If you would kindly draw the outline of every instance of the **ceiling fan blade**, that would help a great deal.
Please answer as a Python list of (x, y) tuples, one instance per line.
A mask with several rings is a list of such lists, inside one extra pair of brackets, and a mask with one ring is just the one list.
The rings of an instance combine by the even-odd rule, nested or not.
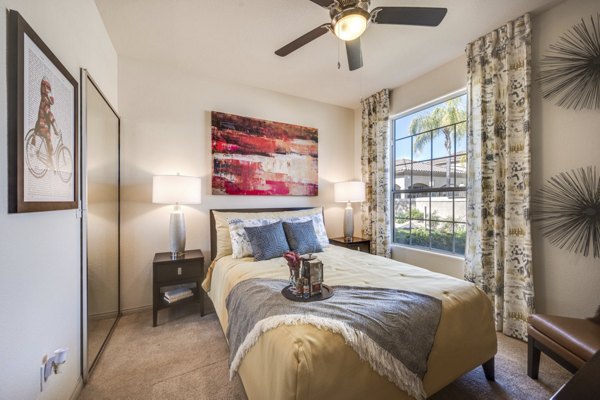
[(327, 8), (333, 4), (334, 2), (334, 0), (309, 0), (316, 4), (323, 7)]
[(361, 68), (363, 65), (362, 54), (361, 49), (360, 38), (350, 41), (345, 41), (348, 62), (350, 71), (352, 71)]
[(438, 26), (445, 16), (447, 12), (447, 8), (402, 7), (376, 7), (371, 12), (371, 21), (378, 24), (393, 24), (406, 25), (429, 26)]
[(330, 23), (326, 23), (318, 27), (298, 38), (279, 49), (275, 51), (275, 54), (282, 57), (287, 56), (287, 55), (305, 45), (323, 35), (329, 31)]

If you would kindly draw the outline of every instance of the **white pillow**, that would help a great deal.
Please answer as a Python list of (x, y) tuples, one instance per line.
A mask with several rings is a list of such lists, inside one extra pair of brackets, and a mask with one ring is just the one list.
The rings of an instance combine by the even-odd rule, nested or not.
[(249, 239), (245, 231), (244, 227), (256, 227), (271, 224), (280, 220), (273, 218), (249, 219), (233, 218), (228, 221), (232, 248), (232, 258), (236, 259), (253, 256), (253, 250)]
[(299, 216), (282, 218), (282, 222), (295, 223), (304, 222), (312, 220), (316, 235), (322, 248), (323, 247), (329, 246), (329, 239), (324, 225), (323, 216), (321, 212), (319, 212), (314, 214), (306, 216)]

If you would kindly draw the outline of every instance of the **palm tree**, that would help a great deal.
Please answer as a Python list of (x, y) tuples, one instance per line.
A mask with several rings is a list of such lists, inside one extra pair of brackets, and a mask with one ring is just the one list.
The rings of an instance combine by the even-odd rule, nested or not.
[[(425, 134), (416, 136), (414, 140), (413, 147), (415, 152), (420, 153), (430, 142), (434, 138), (441, 135), (444, 137), (444, 146), (447, 150), (448, 156), (452, 156), (453, 142), (453, 135), (456, 128), (456, 139), (466, 136), (466, 124), (462, 124), (454, 125), (466, 120), (466, 111), (461, 97), (457, 97), (452, 99), (448, 100), (434, 108), (431, 112), (419, 116), (412, 120), (409, 127), (410, 134), (414, 135), (418, 133), (431, 131), (431, 135)], [(450, 158), (448, 158), (446, 172), (446, 186), (450, 186)]]

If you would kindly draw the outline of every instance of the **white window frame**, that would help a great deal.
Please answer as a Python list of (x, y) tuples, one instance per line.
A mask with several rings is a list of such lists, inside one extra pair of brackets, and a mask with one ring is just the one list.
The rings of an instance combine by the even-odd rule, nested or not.
[[(418, 112), (457, 97), (467, 95), (467, 107), (469, 102), (466, 87), (405, 110), (391, 116), (389, 120), (390, 122), (389, 128), (391, 133), (390, 138), (390, 145), (391, 163), (389, 180), (391, 188), (389, 192), (390, 198), (389, 200), (391, 213), (390, 224), (391, 246), (395, 246), (423, 252), (429, 252), (442, 255), (464, 259), (464, 254), (446, 251), (441, 249), (431, 248), (431, 238), (429, 247), (395, 242), (395, 213), (394, 200), (396, 192), (395, 187), (396, 149), (395, 142), (396, 144), (395, 122), (396, 120)], [(453, 224), (457, 223), (453, 216)], [(464, 191), (466, 197), (466, 187)], [(439, 191), (443, 191), (440, 187)]]

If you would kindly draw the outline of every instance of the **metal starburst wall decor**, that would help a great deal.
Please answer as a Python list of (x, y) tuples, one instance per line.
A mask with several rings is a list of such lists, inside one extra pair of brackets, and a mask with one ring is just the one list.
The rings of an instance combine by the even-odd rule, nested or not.
[(533, 199), (534, 211), (533, 220), (540, 222), (542, 231), (552, 244), (576, 253), (582, 253), (587, 257), (592, 249), (594, 258), (600, 258), (600, 177), (597, 173), (596, 168), (591, 166), (561, 173), (550, 178)]
[(548, 54), (540, 62), (541, 69), (539, 77), (544, 98), (549, 99), (558, 98), (557, 105), (570, 109), (580, 110), (585, 109), (600, 109), (600, 13), (595, 16), (590, 16), (590, 23), (589, 27), (583, 19), (564, 34), (559, 39), (555, 44), (550, 45)]

